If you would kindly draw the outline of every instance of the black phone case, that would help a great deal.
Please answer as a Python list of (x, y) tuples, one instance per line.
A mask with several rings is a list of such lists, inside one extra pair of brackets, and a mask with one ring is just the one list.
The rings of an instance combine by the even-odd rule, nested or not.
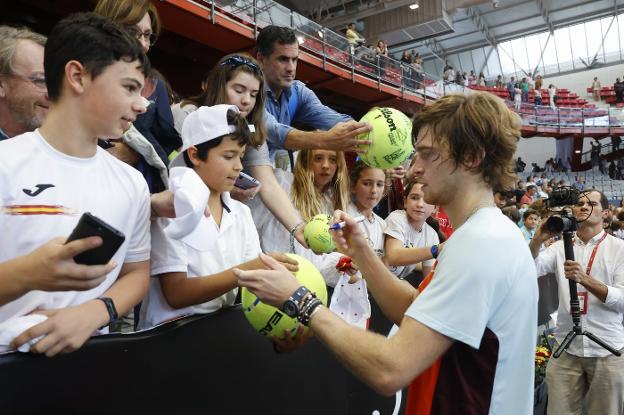
[(74, 257), (75, 262), (79, 264), (90, 265), (102, 265), (108, 263), (123, 243), (125, 239), (125, 235), (92, 214), (86, 212), (81, 217), (77, 225), (69, 236), (67, 242), (93, 236), (100, 236), (103, 240), (103, 245), (81, 253)]

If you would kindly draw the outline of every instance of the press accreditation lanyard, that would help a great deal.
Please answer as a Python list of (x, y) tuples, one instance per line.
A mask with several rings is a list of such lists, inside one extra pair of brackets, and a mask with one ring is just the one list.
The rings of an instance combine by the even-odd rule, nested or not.
[[(588, 292), (584, 289), (578, 293), (580, 310), (581, 310), (581, 314), (587, 314), (588, 308)], [(589, 261), (586, 268), (586, 274), (590, 276), (591, 269), (599, 246), (607, 236), (606, 231), (605, 233), (596, 244), (592, 251)]]

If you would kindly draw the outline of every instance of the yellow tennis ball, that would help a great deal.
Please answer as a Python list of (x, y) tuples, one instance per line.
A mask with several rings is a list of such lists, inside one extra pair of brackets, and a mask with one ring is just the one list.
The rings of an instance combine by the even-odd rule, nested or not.
[(331, 233), (329, 229), (332, 217), (325, 214), (320, 214), (315, 216), (304, 226), (304, 239), (313, 252), (317, 254), (332, 252), (335, 248)]
[(365, 153), (359, 156), (368, 166), (384, 169), (394, 168), (400, 165), (412, 154), (413, 150), (412, 137), (412, 121), (403, 113), (393, 108), (374, 108), (362, 117), (361, 122), (368, 122), (373, 127), (372, 131), (359, 135), (359, 139), (372, 141)]
[[(252, 293), (243, 286), (241, 294), (242, 305), (244, 314), (251, 325), (261, 334), (268, 337), (273, 336), (280, 338), (284, 338), (284, 330), (294, 335), (298, 326), (298, 322), (296, 318), (291, 318), (275, 307), (263, 303)], [(306, 286), (313, 293), (322, 301), (324, 305), (327, 305), (327, 291), (325, 282), (321, 274), (310, 261), (300, 256), (293, 254), (286, 254), (290, 257), (298, 261), (299, 270), (294, 274), (302, 285)], [(305, 331), (309, 330), (305, 327)]]

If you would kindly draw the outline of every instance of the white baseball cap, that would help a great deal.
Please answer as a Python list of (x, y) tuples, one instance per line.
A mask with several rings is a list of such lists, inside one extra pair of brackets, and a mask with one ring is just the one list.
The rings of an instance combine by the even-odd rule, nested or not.
[(221, 104), (213, 106), (203, 106), (188, 115), (183, 123), (181, 136), (182, 136), (183, 145), (177, 156), (170, 162), (169, 167), (186, 167), (183, 155), (185, 151), (189, 148), (232, 133), (236, 130), (236, 126), (228, 124), (227, 117), (228, 110), (232, 110), (239, 114), (240, 112), (237, 106)]

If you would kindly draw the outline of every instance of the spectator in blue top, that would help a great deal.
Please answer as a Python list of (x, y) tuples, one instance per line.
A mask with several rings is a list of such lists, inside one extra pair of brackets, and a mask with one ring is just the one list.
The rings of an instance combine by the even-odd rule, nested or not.
[(512, 101), (514, 101), (515, 97), (515, 78), (513, 77), (511, 77), (509, 82), (507, 85), (507, 89), (509, 93), (511, 102)]
[[(307, 87), (303, 82), (295, 80), (299, 51), (299, 45), (293, 30), (287, 27), (267, 26), (260, 33), (256, 43), (257, 57), (265, 76), (267, 97), (265, 104), (267, 112), (268, 145), (272, 154), (278, 149), (298, 150), (303, 149), (324, 149), (340, 151), (358, 151), (358, 145), (364, 142), (356, 140), (358, 135), (371, 130), (371, 126), (367, 123), (356, 122), (350, 117), (340, 113), (322, 104), (314, 92)], [(314, 130), (323, 130), (306, 132), (292, 128), (291, 124), (296, 122)]]

